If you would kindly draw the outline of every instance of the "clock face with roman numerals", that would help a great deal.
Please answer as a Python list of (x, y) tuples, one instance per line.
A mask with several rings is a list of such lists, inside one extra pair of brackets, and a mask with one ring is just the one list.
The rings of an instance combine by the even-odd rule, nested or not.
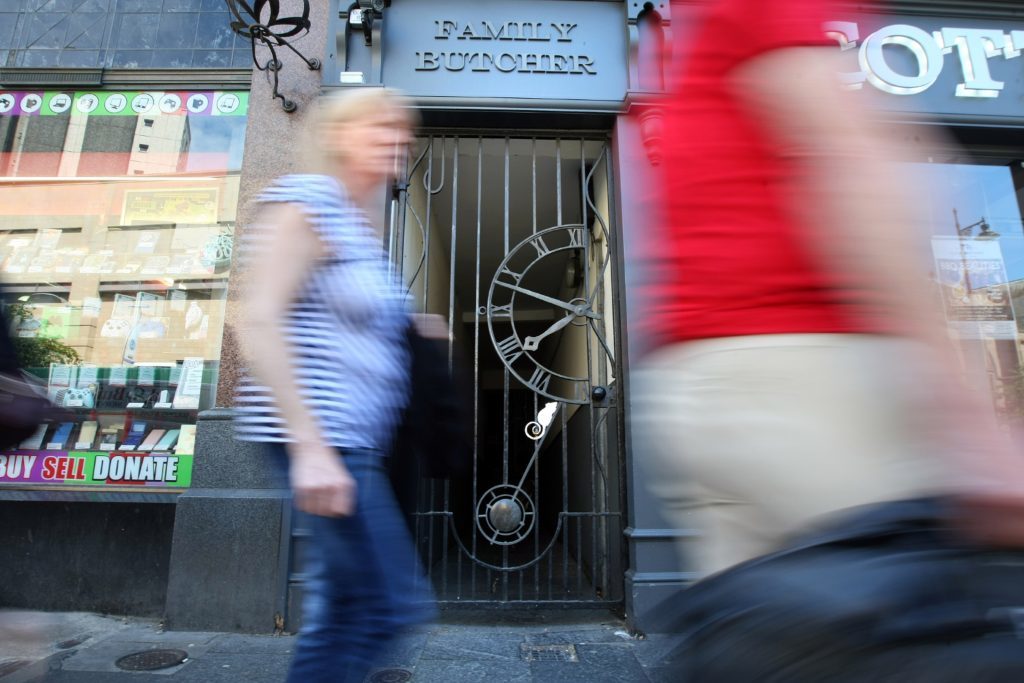
[[(537, 393), (552, 400), (576, 404), (588, 404), (591, 396), (591, 380), (589, 376), (578, 376), (560, 370), (559, 360), (567, 354), (558, 354), (566, 335), (588, 335), (593, 324), (602, 317), (592, 309), (593, 295), (588, 298), (586, 288), (563, 283), (569, 260), (575, 260), (575, 268), (587, 263), (588, 233), (583, 225), (564, 225), (535, 233), (511, 249), (492, 278), (485, 310), (490, 336), (499, 357), (512, 376)], [(586, 362), (574, 365), (586, 367)]]

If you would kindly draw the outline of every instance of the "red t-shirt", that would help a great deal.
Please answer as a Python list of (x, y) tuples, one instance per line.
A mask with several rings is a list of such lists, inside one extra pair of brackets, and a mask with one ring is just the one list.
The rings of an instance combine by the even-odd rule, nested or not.
[(863, 298), (818, 266), (808, 249), (807, 230), (829, 230), (828, 215), (815, 225), (803, 225), (789, 213), (789, 197), (800, 197), (792, 162), (781, 158), (776, 140), (733, 91), (729, 72), (748, 60), (776, 49), (794, 46), (837, 45), (824, 35), (823, 22), (838, 18), (823, 0), (712, 0), (682, 49), (683, 74), (678, 78), (665, 115), (663, 177), (664, 219), (646, 245), (645, 321), (654, 346), (695, 339), (758, 334), (877, 332), (875, 318), (859, 303)]

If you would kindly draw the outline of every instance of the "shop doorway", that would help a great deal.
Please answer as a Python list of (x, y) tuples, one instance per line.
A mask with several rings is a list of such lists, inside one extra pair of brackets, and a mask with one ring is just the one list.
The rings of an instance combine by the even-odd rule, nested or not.
[(429, 480), (422, 482), (415, 519), (415, 538), (439, 600), (462, 603), (620, 603), (623, 597), (623, 479), (620, 419), (615, 230), (611, 220), (612, 182), (608, 143), (600, 137), (496, 137), (438, 133), (417, 140), (395, 193), (391, 212), (390, 253), (419, 309), (445, 316), (451, 333), (451, 362), (462, 362), (473, 378), (473, 424), (475, 439), (472, 474), (459, 481)]

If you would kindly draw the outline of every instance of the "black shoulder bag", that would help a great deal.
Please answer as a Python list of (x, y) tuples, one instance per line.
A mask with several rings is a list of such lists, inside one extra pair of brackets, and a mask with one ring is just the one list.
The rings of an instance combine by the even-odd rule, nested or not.
[(437, 478), (458, 478), (466, 475), (471, 467), (473, 446), (471, 392), (459, 358), (455, 356), (449, 373), (448, 340), (423, 337), (411, 321), (406, 334), (410, 355), (410, 372), (411, 386), (409, 400), (394, 441), (390, 465), (392, 485), (403, 511), (409, 516), (415, 509), (417, 484), (420, 477)]

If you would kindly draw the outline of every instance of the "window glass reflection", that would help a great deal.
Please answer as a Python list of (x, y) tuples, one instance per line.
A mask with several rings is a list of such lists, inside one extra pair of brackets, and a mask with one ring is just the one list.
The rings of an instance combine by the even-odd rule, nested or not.
[(928, 193), (935, 277), (952, 335), (957, 340), (965, 362), (983, 363), (988, 372), (996, 410), (1009, 423), (1024, 424), (1024, 257), (1024, 163), (1018, 161), (988, 164), (938, 163), (913, 165)]
[[(197, 412), (214, 405), (249, 93), (232, 92), (0, 92), (0, 296), (22, 356), (56, 403), (67, 407), (74, 419), (72, 426), (57, 423), (22, 445), (24, 450), (165, 452), (190, 457)], [(146, 483), (181, 486), (189, 469), (181, 462), (178, 480)]]

